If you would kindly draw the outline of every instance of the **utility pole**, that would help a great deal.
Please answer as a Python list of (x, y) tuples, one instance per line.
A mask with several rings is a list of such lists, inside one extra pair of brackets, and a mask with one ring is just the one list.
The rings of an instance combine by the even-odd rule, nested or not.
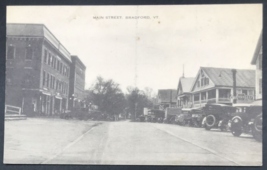
[(236, 71), (237, 73), (236, 69), (232, 69), (233, 79), (233, 94), (234, 98), (233, 99), (233, 103), (235, 104), (237, 99), (235, 98), (237, 97), (236, 94)]

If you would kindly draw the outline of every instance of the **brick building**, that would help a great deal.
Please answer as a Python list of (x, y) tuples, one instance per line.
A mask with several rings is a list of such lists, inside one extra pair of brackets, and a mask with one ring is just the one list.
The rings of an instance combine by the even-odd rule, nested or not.
[[(69, 52), (49, 30), (44, 24), (7, 24), (6, 57), (6, 105), (21, 107), (22, 113), (29, 116), (34, 115), (53, 115), (62, 112), (68, 108), (69, 101), (70, 75), (70, 69), (72, 65), (72, 58)], [(82, 81), (84, 82), (84, 77)]]
[(70, 69), (70, 77), (69, 82), (70, 86), (69, 91), (69, 109), (73, 109), (72, 108), (81, 106), (82, 108), (85, 104), (84, 100), (84, 96), (85, 90), (84, 92), (85, 82), (85, 75), (86, 67), (82, 62), (77, 56), (71, 56), (72, 63)]

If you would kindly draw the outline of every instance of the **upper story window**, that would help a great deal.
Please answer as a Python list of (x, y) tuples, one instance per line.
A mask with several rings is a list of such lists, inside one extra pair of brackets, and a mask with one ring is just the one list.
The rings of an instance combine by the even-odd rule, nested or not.
[(46, 73), (47, 72), (43, 71), (43, 86), (45, 86), (46, 80)]
[(47, 50), (45, 48), (44, 53), (44, 61), (42, 62), (47, 63)]
[[(201, 86), (204, 86), (209, 85), (209, 77), (208, 79), (202, 70), (201, 72), (201, 81), (200, 79), (201, 83)], [(198, 87), (199, 87), (199, 86), (198, 85)]]
[(33, 58), (33, 51), (32, 47), (28, 46), (30, 47), (26, 47), (26, 59), (32, 60)]
[(60, 71), (59, 69), (60, 73), (62, 73), (63, 68), (62, 70), (63, 66), (62, 68), (62, 63), (60, 63), (60, 69), (59, 67)]
[(9, 47), (8, 45), (7, 52), (7, 59), (14, 59), (15, 57), (15, 47), (11, 45)]
[(47, 73), (46, 81), (47, 79), (46, 84), (46, 86), (49, 87), (49, 83), (50, 77), (49, 73)]

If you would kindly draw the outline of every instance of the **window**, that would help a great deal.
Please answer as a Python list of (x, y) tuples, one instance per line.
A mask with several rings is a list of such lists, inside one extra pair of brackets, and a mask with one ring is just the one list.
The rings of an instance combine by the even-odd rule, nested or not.
[(197, 87), (200, 87), (200, 82), (198, 80), (197, 85)]
[(50, 57), (49, 64), (52, 68), (53, 60), (52, 55), (49, 53), (49, 59)]
[(259, 79), (259, 94), (262, 94), (262, 79)]
[(32, 60), (33, 58), (33, 51), (32, 47), (26, 47), (26, 59)]
[(60, 63), (60, 61), (57, 61), (57, 71), (59, 71)]
[(50, 88), (53, 88), (53, 76), (51, 74), (50, 79)]
[(69, 77), (69, 66), (67, 69), (67, 77)]
[(50, 76), (47, 72), (46, 85), (48, 88), (49, 86), (49, 84)]
[(243, 94), (247, 95), (248, 93), (248, 91), (246, 90), (242, 90), (242, 94)]
[(44, 53), (44, 61), (42, 62), (47, 63), (47, 50), (45, 48)]
[(60, 73), (62, 73), (62, 63), (60, 63)]
[(14, 46), (8, 46), (7, 53), (7, 59), (14, 59), (15, 57), (15, 50)]
[(45, 70), (44, 72), (43, 70), (43, 86), (45, 86), (46, 74)]
[(55, 65), (54, 67), (57, 71), (57, 65), (58, 61), (55, 57)]
[(209, 85), (209, 78), (206, 78), (206, 85)]
[(58, 90), (58, 80), (56, 78), (56, 90)]

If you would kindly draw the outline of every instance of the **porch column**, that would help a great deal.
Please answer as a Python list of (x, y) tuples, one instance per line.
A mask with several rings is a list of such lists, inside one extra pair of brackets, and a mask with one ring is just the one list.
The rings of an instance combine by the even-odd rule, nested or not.
[(192, 107), (194, 107), (194, 94), (192, 94)]
[(208, 104), (208, 91), (206, 91), (206, 101)]
[(219, 89), (216, 89), (216, 103), (219, 103)]
[(201, 105), (201, 91), (199, 94), (199, 101)]

